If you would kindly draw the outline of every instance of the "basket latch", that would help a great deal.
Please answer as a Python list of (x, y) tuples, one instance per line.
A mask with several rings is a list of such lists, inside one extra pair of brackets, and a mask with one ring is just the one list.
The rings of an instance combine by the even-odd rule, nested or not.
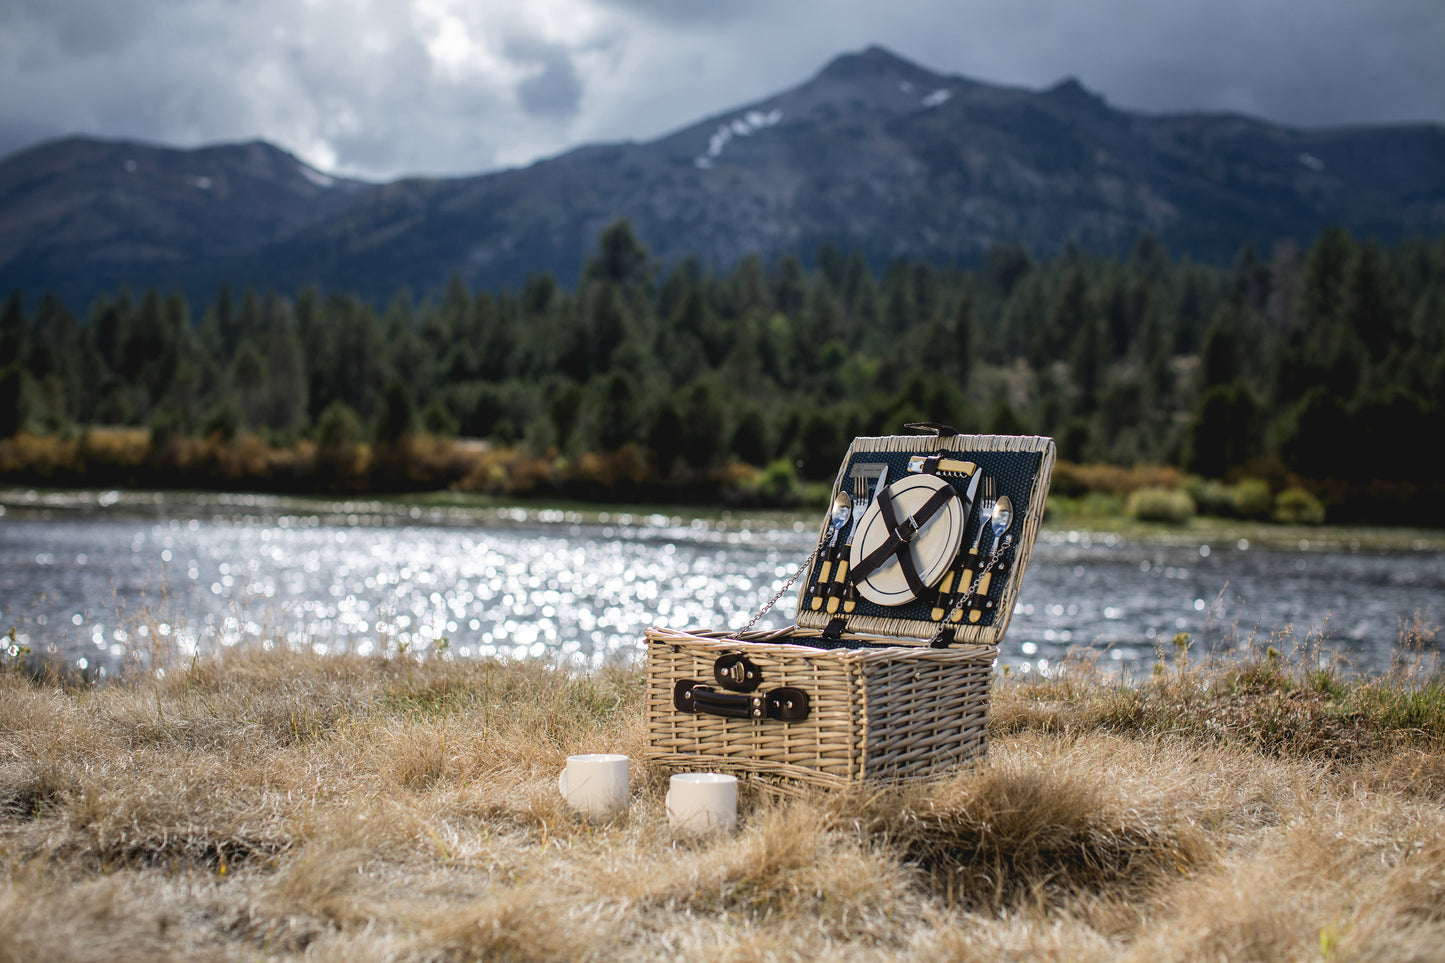
[(722, 656), (714, 662), (713, 675), (719, 685), (728, 690), (736, 692), (752, 692), (762, 683), (762, 671), (752, 662), (739, 652)]

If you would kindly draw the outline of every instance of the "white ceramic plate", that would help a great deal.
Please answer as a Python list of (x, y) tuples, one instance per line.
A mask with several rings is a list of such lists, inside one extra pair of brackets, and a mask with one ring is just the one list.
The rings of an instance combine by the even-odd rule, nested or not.
[[(936, 584), (956, 557), (963, 535), (966, 520), (961, 500), (948, 482), (934, 475), (916, 474), (897, 481), (884, 489), (892, 496), (895, 518), (915, 513), (938, 489), (947, 488), (953, 495), (924, 525), (909, 544), (909, 553), (922, 582), (929, 587)], [(897, 606), (915, 599), (896, 557), (888, 560), (857, 586), (858, 593), (864, 598), (879, 605)], [(858, 563), (887, 541), (887, 529), (876, 500), (864, 512), (850, 550), (850, 569), (856, 569)]]

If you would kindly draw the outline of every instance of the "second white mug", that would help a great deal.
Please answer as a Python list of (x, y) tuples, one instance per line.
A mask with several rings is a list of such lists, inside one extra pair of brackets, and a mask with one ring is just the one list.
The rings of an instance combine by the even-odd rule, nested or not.
[(736, 826), (737, 810), (737, 779), (732, 774), (706, 773), (678, 773), (671, 776), (666, 801), (668, 816), (674, 826), (685, 831), (699, 833), (715, 830), (730, 831)]
[(558, 785), (559, 792), (573, 808), (590, 816), (610, 816), (627, 808), (629, 795), (629, 760), (626, 755), (607, 753), (569, 755), (565, 769), (559, 774)]

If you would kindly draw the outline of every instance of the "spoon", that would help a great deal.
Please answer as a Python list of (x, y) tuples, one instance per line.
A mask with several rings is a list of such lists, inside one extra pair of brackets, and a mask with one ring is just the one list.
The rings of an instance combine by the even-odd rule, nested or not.
[[(999, 544), (999, 540), (1012, 524), (1012, 509), (1011, 500), (1005, 495), (1000, 495), (994, 507), (990, 523), (994, 538), (990, 552), (997, 551)], [(992, 570), (983, 573), (980, 581), (979, 592), (980, 597), (987, 598), (991, 581)], [(971, 609), (969, 616), (970, 622), (977, 622), (981, 617), (982, 613), (980, 609)]]
[[(825, 537), (825, 547), (818, 583), (820, 593), (828, 581), (833, 561), (833, 551), (841, 532), (852, 512), (851, 501), (841, 489), (835, 497), (828, 527)], [(811, 602), (811, 608), (816, 611), (822, 608), (824, 597), (820, 594), (815, 594)]]

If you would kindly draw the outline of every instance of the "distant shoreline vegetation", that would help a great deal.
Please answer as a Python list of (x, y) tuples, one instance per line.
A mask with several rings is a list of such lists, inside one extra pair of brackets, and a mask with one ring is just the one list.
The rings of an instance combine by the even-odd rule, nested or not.
[(438, 299), (419, 302), (402, 290), (382, 312), (345, 293), (220, 291), (197, 319), (182, 295), (122, 290), (93, 302), (83, 319), (51, 293), (29, 306), (17, 291), (0, 308), (0, 480), (23, 484), (338, 492), (458, 491), (613, 500), (797, 504), (831, 478), (852, 436), (897, 433), (907, 421), (944, 421), (966, 432), (1041, 433), (1057, 438), (1063, 462), (1053, 488), (1061, 506), (1087, 511), (1089, 499), (1116, 499), (1137, 517), (1168, 521), (1198, 513), (1287, 520), (1445, 525), (1445, 484), (1422, 466), (1445, 427), (1445, 240), (1410, 240), (1386, 247), (1328, 228), (1306, 249), (1283, 243), (1266, 257), (1245, 246), (1230, 270), (1173, 260), (1147, 235), (1125, 259), (1069, 251), (1043, 262), (1016, 246), (997, 245), (976, 270), (897, 261), (876, 277), (862, 256), (823, 246), (811, 271), (791, 255), (767, 267), (754, 257), (719, 275), (688, 259), (661, 270), (624, 220), (606, 227), (573, 292), (541, 273), (517, 291), (473, 292), (455, 278)]

